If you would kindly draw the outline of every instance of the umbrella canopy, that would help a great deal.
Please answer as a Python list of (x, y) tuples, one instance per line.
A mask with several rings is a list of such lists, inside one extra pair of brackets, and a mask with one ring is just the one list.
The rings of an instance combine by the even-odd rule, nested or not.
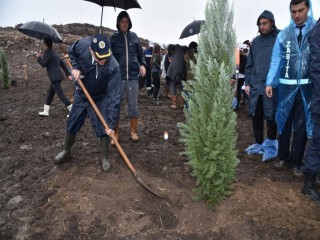
[(201, 27), (205, 22), (204, 20), (194, 20), (194, 21), (186, 26), (183, 30), (181, 34), (179, 39), (187, 38), (187, 37), (200, 33)]
[(100, 26), (100, 34), (101, 32), (103, 15), (103, 7), (106, 6), (117, 8), (121, 8), (122, 9), (127, 10), (131, 8), (141, 8), (137, 0), (83, 0), (90, 2), (95, 3), (101, 6), (102, 8)]
[(62, 38), (58, 32), (55, 28), (45, 23), (38, 21), (29, 21), (18, 28), (18, 30), (24, 34), (28, 35), (28, 36), (36, 38), (42, 40), (40, 39), (48, 38), (52, 39), (53, 42), (57, 43), (61, 43), (63, 42)]

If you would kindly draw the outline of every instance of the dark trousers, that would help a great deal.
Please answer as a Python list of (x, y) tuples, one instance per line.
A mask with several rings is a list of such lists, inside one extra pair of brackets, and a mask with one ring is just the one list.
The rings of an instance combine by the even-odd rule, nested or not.
[(155, 100), (158, 96), (158, 95), (160, 88), (160, 73), (158, 72), (153, 72), (152, 75), (152, 80), (154, 87), (153, 93), (153, 97)]
[[(300, 91), (300, 89), (297, 93), (295, 100), (282, 132), (279, 136), (279, 140), (278, 157), (281, 160), (289, 161), (293, 167), (300, 167), (304, 156), (307, 140), (306, 124), (305, 113), (303, 102)], [(290, 149), (290, 145), (291, 133), (293, 129), (293, 136), (291, 146), (291, 152)]]
[[(264, 96), (260, 95), (256, 106), (255, 115), (254, 115), (252, 120), (253, 126), (254, 135), (256, 143), (261, 144), (263, 143), (264, 139), (264, 116), (263, 101), (263, 97)], [(275, 140), (277, 135), (277, 126), (275, 120), (267, 120), (267, 138), (271, 140)]]
[(312, 139), (310, 145), (308, 146), (304, 160), (304, 166), (303, 170), (307, 173), (314, 174), (319, 174), (320, 172), (320, 114), (316, 114), (314, 113), (312, 114), (313, 126)]
[(147, 88), (151, 88), (151, 82), (152, 84), (151, 79), (151, 71), (150, 67), (146, 67), (146, 80), (145, 78), (146, 82), (146, 86)]
[(55, 94), (55, 92), (60, 99), (65, 105), (65, 106), (69, 106), (71, 103), (65, 96), (60, 83), (61, 83), (61, 81), (57, 81), (50, 84), (48, 89), (47, 92), (46, 105), (51, 105), (52, 102)]
[(242, 98), (243, 90), (242, 92), (242, 87), (244, 83), (245, 79), (246, 78), (238, 78), (237, 81), (237, 90), (236, 92), (238, 104), (241, 102)]

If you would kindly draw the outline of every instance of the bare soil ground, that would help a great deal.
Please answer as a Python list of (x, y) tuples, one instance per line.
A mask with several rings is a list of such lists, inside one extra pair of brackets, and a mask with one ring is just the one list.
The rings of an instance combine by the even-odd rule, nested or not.
[[(132, 143), (129, 139), (129, 123), (124, 110), (121, 116), (121, 132), (120, 143), (133, 165), (147, 184), (166, 197), (159, 199), (140, 186), (131, 174), (116, 148), (111, 148), (110, 160), (113, 168), (108, 172), (103, 172), (101, 167), (99, 145), (88, 120), (77, 137), (72, 160), (59, 166), (53, 165), (53, 157), (63, 149), (66, 122), (68, 112), (57, 98), (53, 102), (49, 117), (44, 118), (37, 115), (42, 109), (48, 83), (46, 71), (40, 67), (32, 53), (38, 49), (38, 41), (23, 35), (13, 28), (0, 28), (0, 47), (4, 47), (8, 58), (11, 80), (17, 80), (17, 86), (6, 90), (0, 87), (0, 208), (0, 239), (49, 239), (132, 239), (181, 239), (185, 240), (210, 239), (320, 239), (320, 208), (301, 194), (302, 179), (294, 179), (291, 170), (277, 171), (273, 169), (274, 160), (263, 163), (259, 155), (247, 155), (243, 150), (253, 142), (250, 119), (244, 106), (238, 111), (237, 140), (239, 164), (233, 195), (210, 211), (204, 201), (196, 202), (192, 199), (195, 182), (185, 156), (179, 154), (183, 149), (176, 124), (185, 120), (181, 109), (176, 111), (168, 109), (169, 100), (162, 97), (162, 105), (154, 107), (142, 89), (139, 95), (140, 122), (139, 129), (141, 140), (137, 143)], [(82, 36), (96, 32), (87, 25), (78, 33), (70, 26), (56, 26), (68, 44)], [(62, 82), (66, 93), (72, 93), (72, 84), (67, 80)], [(55, 45), (60, 54), (66, 53), (66, 44)], [(163, 141), (163, 131), (169, 131), (169, 141)]]

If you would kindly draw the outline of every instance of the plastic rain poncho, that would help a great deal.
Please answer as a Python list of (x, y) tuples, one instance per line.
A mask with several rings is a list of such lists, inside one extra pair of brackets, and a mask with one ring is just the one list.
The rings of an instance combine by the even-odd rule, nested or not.
[(304, 33), (300, 48), (299, 47), (295, 30), (296, 25), (292, 20), (290, 25), (281, 31), (278, 35), (273, 49), (270, 67), (267, 79), (266, 86), (271, 86), (274, 88), (278, 87), (278, 105), (276, 115), (276, 120), (279, 133), (281, 133), (294, 103), (296, 94), (300, 91), (303, 99), (305, 112), (307, 132), (308, 136), (311, 136), (312, 129), (310, 109), (310, 103), (312, 92), (312, 85), (309, 79), (309, 67), (310, 63), (309, 52), (310, 54), (308, 39), (310, 31), (316, 22), (310, 13), (304, 27)]

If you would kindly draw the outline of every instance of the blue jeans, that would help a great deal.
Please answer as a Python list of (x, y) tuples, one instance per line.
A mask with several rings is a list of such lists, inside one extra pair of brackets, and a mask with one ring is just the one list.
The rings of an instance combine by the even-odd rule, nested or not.
[(121, 101), (122, 103), (124, 99), (126, 99), (128, 107), (128, 117), (131, 118), (137, 118), (139, 115), (137, 104), (137, 100), (139, 87), (139, 82), (135, 80), (122, 80), (121, 87)]

